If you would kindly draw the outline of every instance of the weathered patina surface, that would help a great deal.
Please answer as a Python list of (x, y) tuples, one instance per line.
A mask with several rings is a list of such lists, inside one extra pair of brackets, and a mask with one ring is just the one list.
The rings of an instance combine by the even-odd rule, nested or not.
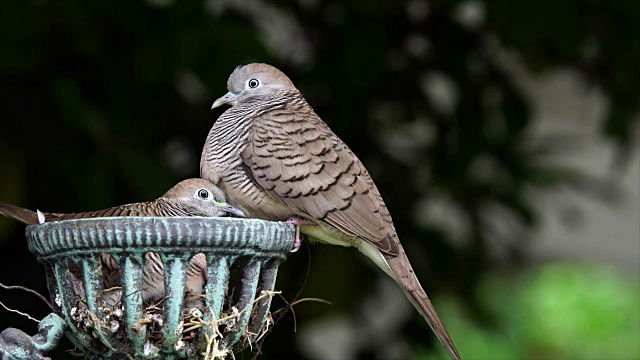
[[(256, 337), (265, 321), (270, 305), (270, 296), (265, 296), (256, 301), (262, 291), (273, 291), (278, 267), (293, 247), (295, 230), (291, 224), (248, 219), (188, 217), (183, 218), (129, 217), (70, 220), (27, 226), (26, 233), (30, 250), (46, 268), (51, 299), (56, 312), (62, 317), (66, 336), (81, 350), (96, 358), (153, 358), (174, 359), (194, 356), (213, 346), (209, 353), (221, 353), (231, 348), (243, 339), (250, 341)], [(142, 271), (145, 253), (151, 251), (160, 254), (164, 264), (165, 297), (160, 310), (162, 340), (151, 342), (144, 319), (146, 315), (142, 297)], [(190, 342), (182, 341), (185, 313), (184, 296), (187, 268), (190, 259), (197, 253), (205, 254), (208, 266), (204, 305), (200, 319), (207, 325), (198, 328), (199, 334)], [(121, 303), (110, 307), (105, 301), (101, 269), (98, 257), (100, 253), (109, 253), (120, 266)], [(215, 320), (231, 315), (232, 319), (219, 328)], [(237, 271), (235, 284), (228, 284), (231, 271)], [(82, 321), (78, 320), (79, 313), (90, 314)], [(42, 352), (52, 349), (54, 345), (42, 348)], [(217, 334), (214, 342), (206, 341)], [(118, 321), (122, 322), (125, 329), (120, 328)], [(25, 343), (25, 349), (32, 345)]]

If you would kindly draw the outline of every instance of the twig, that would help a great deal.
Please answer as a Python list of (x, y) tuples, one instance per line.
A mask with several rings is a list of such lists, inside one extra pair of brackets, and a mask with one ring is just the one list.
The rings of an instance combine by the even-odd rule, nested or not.
[(282, 308), (273, 313), (277, 315), (277, 314), (280, 310), (284, 310), (285, 314), (288, 310), (291, 310), (292, 318), (293, 316), (294, 333), (297, 333), (297, 317), (295, 311), (287, 300), (281, 295), (281, 299), (285, 302), (286, 305)]
[(8, 286), (1, 283), (0, 282), (0, 287), (10, 290), (13, 289), (17, 289), (25, 291), (33, 294), (40, 298), (42, 300), (53, 310), (52, 304), (42, 295), (36, 291), (29, 288), (17, 285), (15, 286)]
[(38, 323), (42, 320), (38, 320), (29, 315), (25, 313), (23, 313), (17, 310), (11, 309), (6, 306), (1, 302), (0, 301), (0, 305), (5, 309), (8, 311), (12, 312), (17, 313), (28, 318), (29, 319)]
[[(267, 297), (272, 297), (275, 295), (279, 295), (282, 293), (279, 291), (269, 291), (263, 290), (261, 295), (257, 297), (250, 303), (241, 310), (226, 316), (219, 319), (215, 319), (215, 315), (211, 309), (213, 319), (210, 323), (202, 320), (189, 322), (185, 326), (189, 325), (188, 331), (192, 331), (198, 328), (206, 326), (210, 326), (217, 327), (218, 323), (233, 319), (238, 317), (244, 312), (254, 305), (254, 304)], [(183, 330), (183, 333), (187, 331), (188, 330)]]
[(218, 328), (220, 323), (237, 318), (254, 305), (266, 297), (272, 297), (275, 295), (280, 295), (281, 291), (269, 291), (263, 290), (259, 296), (241, 310), (239, 312), (234, 306), (232, 309), (232, 314), (216, 319), (216, 315), (215, 313), (208, 303), (206, 303), (212, 319), (211, 321), (205, 321), (200, 318), (195, 316), (189, 321), (184, 323), (183, 334), (193, 331), (202, 327), (211, 327), (212, 332), (210, 333), (203, 332), (207, 345), (204, 354), (204, 359), (208, 360), (224, 358), (229, 355), (233, 355), (234, 354), (227, 349), (220, 351), (218, 348), (218, 339), (223, 337)]
[(303, 299), (299, 299), (289, 304), (291, 307), (303, 302), (310, 301), (312, 301), (324, 303), (330, 305), (332, 305), (333, 304), (329, 301), (324, 299), (318, 298), (301, 298)]
[[(307, 249), (307, 256), (308, 260), (307, 269), (304, 280), (300, 288), (294, 298), (294, 301), (290, 304), (281, 294), (280, 296), (286, 305), (282, 308), (276, 311), (271, 313), (272, 326), (266, 329), (263, 329), (263, 333), (255, 340), (256, 346), (256, 350), (253, 355), (252, 360), (256, 360), (261, 352), (261, 347), (266, 335), (274, 329), (276, 324), (283, 318), (287, 311), (292, 308), (292, 306), (298, 303), (298, 300), (306, 286), (310, 272), (311, 264), (311, 251), (309, 241), (304, 241)], [(295, 313), (292, 309), (292, 314), (294, 319), (294, 332), (297, 326)]]
[[(93, 326), (96, 330), (98, 334), (98, 335), (101, 339), (103, 344), (107, 346), (111, 351), (117, 352), (117, 350), (111, 346), (107, 338), (107, 337), (102, 330), (103, 327), (105, 327), (102, 320), (97, 317), (94, 313), (87, 309), (85, 311), (89, 316), (90, 320), (93, 322)], [(130, 360), (134, 360), (133, 358), (130, 354), (126, 354), (126, 355)]]

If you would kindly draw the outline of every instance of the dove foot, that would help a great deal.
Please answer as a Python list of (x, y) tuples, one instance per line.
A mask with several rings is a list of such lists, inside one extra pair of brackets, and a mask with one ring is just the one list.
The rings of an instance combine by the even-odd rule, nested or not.
[(284, 222), (289, 223), (295, 225), (295, 237), (294, 248), (289, 252), (294, 253), (298, 251), (301, 245), (302, 239), (301, 241), (300, 226), (305, 225), (318, 225), (314, 222), (300, 217), (294, 216)]

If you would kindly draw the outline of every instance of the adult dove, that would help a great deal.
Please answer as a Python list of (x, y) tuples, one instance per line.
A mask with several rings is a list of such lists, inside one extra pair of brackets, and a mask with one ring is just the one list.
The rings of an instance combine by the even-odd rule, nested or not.
[[(56, 221), (74, 219), (102, 217), (137, 216), (158, 216), (162, 217), (177, 216), (194, 216), (215, 217), (222, 216), (226, 213), (244, 217), (241, 211), (225, 203), (224, 195), (220, 189), (208, 181), (201, 179), (187, 179), (177, 184), (162, 196), (154, 201), (129, 204), (91, 212), (73, 213), (48, 213), (36, 212), (0, 202), (0, 214), (17, 220), (27, 224), (36, 224), (48, 221)], [(145, 255), (145, 262), (143, 270), (143, 299), (148, 302), (161, 298), (164, 294), (164, 269), (160, 256), (156, 253), (150, 252)], [(187, 290), (194, 295), (198, 295), (202, 293), (206, 279), (206, 257), (201, 253), (195, 255), (190, 262), (187, 275)], [(101, 254), (101, 263), (108, 271), (105, 288), (119, 284), (118, 265), (108, 254)]]
[(255, 63), (235, 68), (227, 82), (228, 93), (215, 101), (211, 109), (227, 104), (231, 106), (216, 121), (209, 133), (203, 150), (200, 169), (201, 177), (214, 183), (224, 191), (228, 201), (248, 216), (268, 220), (289, 220), (300, 225), (299, 219), (316, 224), (300, 226), (300, 231), (321, 242), (357, 248), (400, 284), (405, 293), (417, 309), (425, 318), (452, 358), (460, 358), (452, 340), (419, 282), (400, 243), (388, 210), (373, 180), (359, 159), (347, 146), (317, 115), (288, 77), (276, 68), (266, 64)]

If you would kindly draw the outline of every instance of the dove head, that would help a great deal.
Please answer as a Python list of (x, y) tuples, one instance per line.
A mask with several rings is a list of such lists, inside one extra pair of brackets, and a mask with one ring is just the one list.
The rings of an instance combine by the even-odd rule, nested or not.
[(237, 67), (232, 73), (229, 78), (227, 84), (228, 93), (215, 101), (212, 106), (212, 109), (220, 106), (224, 104), (233, 105), (252, 99), (269, 97), (280, 91), (293, 90), (297, 91), (294, 85), (288, 77), (282, 72), (276, 68), (267, 64), (259, 63), (253, 63), (246, 65)]
[(193, 178), (182, 181), (176, 185), (161, 197), (161, 198), (181, 201), (194, 210), (197, 215), (215, 217), (222, 216), (229, 214), (241, 217), (245, 217), (244, 213), (240, 210), (227, 204), (222, 190), (212, 183), (206, 180), (197, 178)]

